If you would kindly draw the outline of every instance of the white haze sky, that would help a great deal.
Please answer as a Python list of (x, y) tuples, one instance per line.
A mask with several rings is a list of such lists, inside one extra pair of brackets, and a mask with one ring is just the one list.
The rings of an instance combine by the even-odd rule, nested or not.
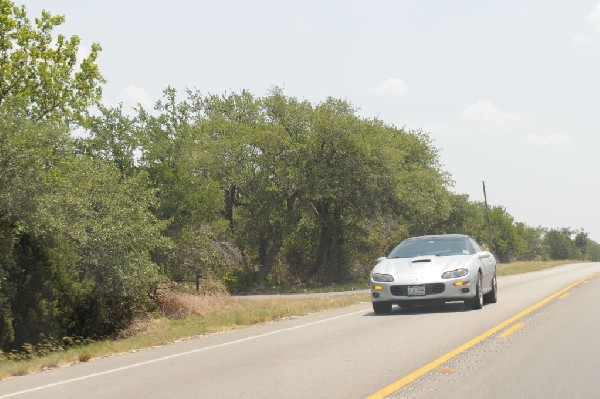
[(599, 0), (515, 0), (489, 1), (471, 0), (421, 1), (403, 0), (273, 1), (112, 0), (14, 0), (26, 6), (30, 17), (39, 16), (42, 9), (67, 16), (61, 32), (80, 35), (84, 52), (95, 41), (104, 47), (98, 64), (108, 82), (104, 87), (104, 103), (151, 106), (169, 84), (180, 91), (193, 87), (206, 94), (247, 89), (259, 97), (275, 85), (283, 88), (286, 94), (316, 103), (330, 96), (346, 99), (359, 108), (362, 116), (377, 117), (396, 126), (428, 131), (441, 153), (441, 162), (454, 179), (454, 192), (468, 194), (471, 200), (483, 201), (481, 180), (485, 180), (490, 204), (504, 206), (515, 219), (531, 226), (583, 228), (595, 241), (600, 242), (600, 217), (597, 210), (600, 187), (600, 4)]

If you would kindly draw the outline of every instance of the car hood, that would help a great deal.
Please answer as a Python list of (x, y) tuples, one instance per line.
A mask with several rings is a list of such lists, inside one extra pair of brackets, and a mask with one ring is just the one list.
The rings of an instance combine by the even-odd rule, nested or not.
[(412, 258), (390, 258), (384, 259), (375, 266), (372, 273), (390, 274), (396, 279), (404, 277), (414, 277), (419, 276), (439, 280), (444, 272), (463, 268), (467, 268), (471, 259), (471, 255), (458, 255), (454, 256), (423, 256)]

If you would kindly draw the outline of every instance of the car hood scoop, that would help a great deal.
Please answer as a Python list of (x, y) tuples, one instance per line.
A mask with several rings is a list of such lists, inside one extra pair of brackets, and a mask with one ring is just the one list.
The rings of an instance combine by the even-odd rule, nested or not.
[(410, 263), (414, 264), (415, 263), (428, 263), (432, 261), (432, 259), (430, 258), (415, 258), (410, 261)]

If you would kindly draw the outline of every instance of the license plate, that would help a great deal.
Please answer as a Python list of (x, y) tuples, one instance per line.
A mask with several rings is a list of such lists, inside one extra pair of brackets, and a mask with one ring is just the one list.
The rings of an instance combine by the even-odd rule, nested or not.
[(419, 285), (417, 286), (408, 286), (408, 293), (407, 291), (408, 296), (422, 296), (426, 295), (426, 289), (424, 285)]

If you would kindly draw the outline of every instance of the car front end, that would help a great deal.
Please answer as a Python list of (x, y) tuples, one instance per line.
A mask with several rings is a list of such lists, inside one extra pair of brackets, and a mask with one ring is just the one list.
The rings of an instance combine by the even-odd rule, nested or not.
[(374, 268), (370, 275), (371, 289), (371, 295), (373, 303), (386, 303), (406, 306), (428, 304), (439, 304), (448, 302), (469, 300), (475, 296), (475, 287), (478, 276), (465, 266), (465, 256), (449, 257), (438, 257), (432, 256), (407, 259), (382, 259)]

